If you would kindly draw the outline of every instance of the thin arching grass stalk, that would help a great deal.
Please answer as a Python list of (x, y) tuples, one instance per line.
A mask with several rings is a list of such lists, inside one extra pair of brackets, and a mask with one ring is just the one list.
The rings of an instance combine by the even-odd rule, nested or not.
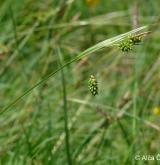
[(3, 109), (2, 110), (0, 113), (1, 114), (8, 110), (9, 109), (16, 103), (33, 90), (45, 82), (50, 78), (52, 77), (58, 72), (64, 68), (72, 63), (77, 61), (86, 56), (103, 48), (106, 47), (112, 46), (112, 45), (121, 41), (127, 37), (128, 35), (133, 34), (142, 30), (146, 28), (147, 28), (147, 26), (143, 26), (139, 28), (138, 28), (123, 34), (117, 36), (103, 41), (89, 48), (82, 52), (70, 61), (65, 64), (45, 77), (36, 84), (32, 86), (32, 87), (27, 90), (21, 95), (14, 100)]
[[(64, 123), (65, 137), (66, 149), (66, 153), (67, 157), (68, 165), (72, 165), (72, 162), (70, 150), (69, 137), (71, 136), (69, 136), (68, 121), (68, 115), (67, 100), (67, 95), (66, 86), (65, 75), (63, 69), (61, 69), (61, 78), (62, 82), (63, 94), (63, 101), (64, 117)], [(61, 66), (62, 68), (62, 61), (63, 63), (61, 55), (59, 48), (57, 52), (57, 53), (59, 57), (60, 68)]]

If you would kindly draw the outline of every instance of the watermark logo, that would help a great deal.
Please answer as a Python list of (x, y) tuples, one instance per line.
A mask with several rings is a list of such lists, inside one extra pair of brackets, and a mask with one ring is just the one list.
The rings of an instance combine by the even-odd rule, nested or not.
[(135, 155), (135, 160), (140, 161), (140, 160), (145, 161), (151, 161), (155, 160), (160, 161), (160, 153), (156, 154), (158, 155), (149, 155), (151, 154), (147, 155), (137, 155), (139, 154)]

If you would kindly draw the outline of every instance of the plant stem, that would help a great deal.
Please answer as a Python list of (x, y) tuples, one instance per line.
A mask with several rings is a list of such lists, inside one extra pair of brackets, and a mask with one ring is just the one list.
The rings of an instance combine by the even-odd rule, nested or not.
[(134, 0), (134, 7), (133, 20), (133, 29), (138, 28), (139, 24), (139, 19), (138, 6), (138, 0)]
[[(68, 122), (68, 114), (67, 101), (67, 97), (66, 86), (65, 75), (63, 69), (61, 69), (61, 78), (62, 82), (63, 94), (63, 101), (64, 117), (64, 126), (66, 137), (65, 135), (66, 150), (67, 157), (68, 163), (68, 165), (72, 165), (72, 161), (70, 151), (69, 137)], [(60, 50), (58, 50), (59, 59), (60, 63), (60, 67), (64, 66), (62, 64), (62, 60)]]

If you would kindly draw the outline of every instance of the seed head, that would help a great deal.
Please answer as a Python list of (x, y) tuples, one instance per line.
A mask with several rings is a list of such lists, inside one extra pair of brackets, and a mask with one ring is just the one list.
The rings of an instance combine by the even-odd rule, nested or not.
[(121, 41), (119, 45), (117, 46), (124, 52), (128, 52), (133, 49), (133, 46), (136, 45), (140, 44), (142, 41), (143, 35), (129, 35), (131, 36), (127, 36), (129, 37), (125, 39), (126, 40)]
[(91, 75), (89, 80), (88, 81), (88, 86), (90, 91), (93, 96), (97, 95), (98, 93), (98, 84), (96, 78), (92, 75)]
[(130, 42), (134, 45), (136, 45), (142, 42), (142, 36), (136, 35), (133, 35), (129, 36), (129, 38)]
[(128, 51), (132, 50), (133, 46), (133, 43), (129, 40), (124, 40), (126, 41), (122, 41), (118, 46), (123, 52), (130, 52)]

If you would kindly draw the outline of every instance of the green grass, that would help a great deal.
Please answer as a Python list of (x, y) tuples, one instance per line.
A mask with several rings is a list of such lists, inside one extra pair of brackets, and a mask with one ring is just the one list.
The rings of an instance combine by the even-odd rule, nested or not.
[[(50, 164), (59, 165), (65, 164), (82, 165), (99, 165), (136, 164), (140, 165), (147, 164), (159, 164), (159, 161), (136, 161), (134, 158), (136, 154), (155, 155), (160, 154), (159, 143), (160, 120), (158, 115), (153, 114), (152, 109), (160, 105), (159, 78), (160, 73), (159, 64), (159, 43), (160, 39), (159, 26), (159, 0), (139, 1), (139, 16), (140, 28), (132, 30), (133, 8), (133, 2), (125, 0), (123, 4), (118, 1), (108, 0), (101, 0), (96, 6), (92, 7), (87, 6), (85, 0), (75, 0), (71, 1), (59, 0), (49, 0), (45, 1), (39, 0), (6, 0), (0, 2), (0, 78), (0, 96), (1, 100), (0, 105), (0, 164), (27, 164), (46, 165)], [(122, 52), (117, 46), (120, 42), (131, 34), (144, 32), (151, 29), (151, 33), (145, 37), (142, 44), (135, 46), (133, 50), (128, 53)], [(95, 75), (98, 82), (99, 94), (94, 97), (90, 94), (87, 83), (90, 75)]]

